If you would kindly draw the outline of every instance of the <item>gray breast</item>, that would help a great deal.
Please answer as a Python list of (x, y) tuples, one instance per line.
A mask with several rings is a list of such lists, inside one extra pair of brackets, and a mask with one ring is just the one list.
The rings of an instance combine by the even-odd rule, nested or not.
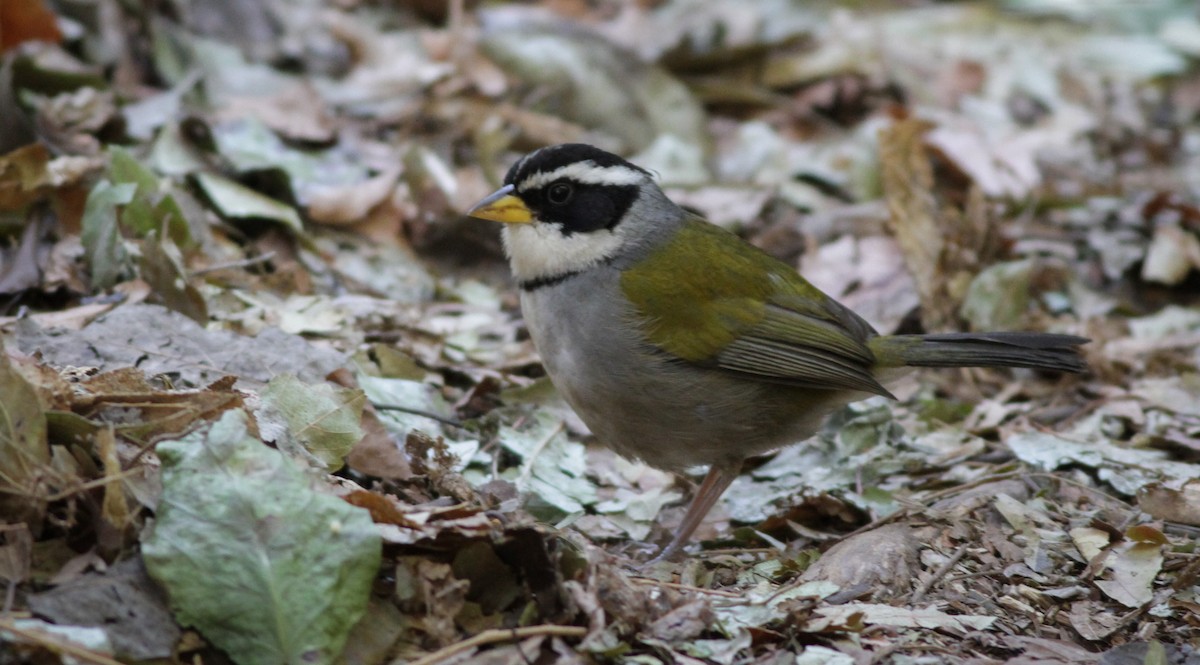
[(671, 358), (649, 345), (642, 335), (635, 315), (620, 293), (618, 269), (602, 265), (556, 284), (521, 293), (522, 306), (527, 325), (552, 381), (601, 442), (628, 457), (641, 459), (652, 466), (676, 470), (696, 465), (739, 459), (808, 437), (818, 428), (826, 413), (851, 400), (844, 392), (814, 391), (748, 379), (726, 371), (700, 367)]

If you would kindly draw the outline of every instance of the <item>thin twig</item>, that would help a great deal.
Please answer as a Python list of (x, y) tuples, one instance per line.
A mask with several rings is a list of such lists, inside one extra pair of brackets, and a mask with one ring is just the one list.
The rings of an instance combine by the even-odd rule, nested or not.
[(630, 580), (638, 584), (658, 586), (683, 591), (688, 591), (697, 593), (713, 595), (737, 599), (744, 598), (744, 594), (712, 589), (708, 589), (694, 586), (677, 583), (660, 581), (648, 578), (631, 577)]
[(538, 636), (585, 637), (589, 630), (583, 627), (551, 625), (540, 625), (509, 629), (492, 629), (486, 630), (466, 640), (445, 647), (412, 662), (408, 665), (432, 665), (448, 659), (464, 651), (488, 644), (500, 642), (515, 641)]
[(372, 403), (375, 409), (386, 411), (397, 411), (432, 419), (447, 425), (462, 429), (466, 426), (460, 421), (453, 418), (443, 416), (424, 410), (400, 405), (386, 404), (378, 404)]
[(15, 577), (10, 579), (6, 592), (3, 606), (0, 611), (3, 615), (7, 616), (11, 614), (12, 607), (15, 600), (16, 589), (18, 584), (18, 579)]
[(524, 461), (522, 470), (517, 484), (520, 488), (527, 482), (532, 473), (534, 461), (554, 437), (566, 429), (566, 421), (560, 421), (557, 426), (538, 442), (528, 456)]
[(194, 277), (217, 271), (250, 267), (258, 264), (267, 262), (273, 259), (276, 255), (276, 251), (269, 251), (255, 257), (251, 257), (246, 259), (214, 265), (194, 270), (190, 272), (190, 276)]
[(909, 601), (909, 605), (913, 606), (922, 601), (926, 593), (928, 593), (936, 583), (946, 576), (951, 569), (960, 562), (967, 552), (967, 547), (964, 545), (958, 549), (955, 553), (936, 570), (931, 577), (921, 584), (919, 588), (915, 591)]
[(113, 482), (123, 480), (134, 475), (142, 472), (142, 467), (136, 467), (121, 472), (82, 483), (43, 498), (47, 502), (55, 502), (69, 497), (84, 491), (104, 486)]
[(55, 635), (36, 629), (31, 630), (19, 627), (14, 622), (7, 619), (0, 619), (0, 631), (6, 631), (24, 638), (44, 647), (52, 652), (69, 656), (79, 661), (96, 665), (123, 665), (119, 662), (109, 657), (78, 646), (66, 641), (55, 641)]

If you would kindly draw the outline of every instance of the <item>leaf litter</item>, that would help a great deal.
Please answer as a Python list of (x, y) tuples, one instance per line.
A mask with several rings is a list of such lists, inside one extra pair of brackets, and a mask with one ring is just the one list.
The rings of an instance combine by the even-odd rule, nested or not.
[[(293, 2), (284, 7), (250, 2), (182, 3), (178, 13), (105, 1), (96, 13), (42, 1), (13, 16), (0, 4), (0, 236), (3, 415), (0, 419), (0, 641), (18, 662), (280, 662), (983, 663), (1185, 662), (1196, 657), (1200, 452), (1200, 252), (1198, 17), (1179, 1), (1128, 10), (1117, 3), (985, 2), (791, 6), (786, 3), (539, 3), (523, 6)], [(872, 400), (847, 407), (812, 441), (751, 462), (703, 526), (688, 559), (641, 567), (681, 517), (692, 483), (623, 459), (595, 444), (546, 379), (519, 316), (494, 231), (460, 217), (524, 151), (564, 140), (593, 142), (655, 170), (672, 196), (792, 264), (885, 332), (974, 328), (1042, 329), (1088, 335), (1089, 374), (1079, 378), (978, 370), (909, 375), (894, 390), (900, 403)], [(138, 25), (146, 40), (126, 40), (125, 26)]]

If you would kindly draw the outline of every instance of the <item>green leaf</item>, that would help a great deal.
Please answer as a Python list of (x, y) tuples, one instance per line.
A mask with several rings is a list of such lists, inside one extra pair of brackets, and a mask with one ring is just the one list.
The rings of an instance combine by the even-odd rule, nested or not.
[(36, 390), (14, 365), (0, 345), (0, 398), (0, 488), (9, 491), (0, 493), (0, 501), (9, 492), (20, 495), (30, 490), (42, 467), (49, 465), (50, 451), (47, 442), (46, 416)]
[(362, 181), (369, 177), (368, 171), (354, 155), (345, 150), (335, 148), (317, 151), (299, 150), (288, 145), (272, 129), (256, 118), (246, 117), (234, 121), (215, 124), (211, 130), (219, 155), (229, 163), (237, 173), (279, 171), (302, 204), (307, 193), (314, 186), (344, 185)]
[(307, 476), (286, 457), (249, 434), (245, 412), (234, 410), (225, 413), (210, 429), (159, 444), (163, 489), (156, 520), (143, 537), (143, 554), (150, 574), (166, 589), (181, 624), (193, 626), (240, 665), (296, 664), (313, 665), (333, 662), (340, 653), (350, 630), (364, 613), (381, 557), (381, 541), (368, 513), (334, 497), (314, 491)]
[(140, 237), (145, 237), (161, 228), (165, 225), (172, 241), (185, 247), (191, 244), (191, 231), (181, 208), (172, 193), (172, 186), (145, 166), (130, 152), (118, 146), (110, 146), (109, 151), (109, 177), (118, 184), (133, 184), (137, 188), (133, 198), (121, 213), (120, 220), (124, 228)]
[(266, 196), (254, 190), (221, 176), (209, 173), (199, 173), (194, 176), (198, 184), (219, 212), (226, 217), (244, 219), (263, 219), (280, 223), (297, 234), (303, 234), (303, 225), (299, 216), (294, 208), (284, 203)]
[(961, 314), (970, 323), (973, 330), (1010, 330), (1019, 329), (1025, 325), (1025, 317), (1031, 301), (1030, 296), (1031, 282), (1034, 270), (1034, 262), (1024, 260), (996, 264), (980, 272), (971, 282), (961, 308)]
[(130, 152), (119, 146), (113, 145), (108, 148), (109, 156), (109, 175), (116, 183), (131, 183), (136, 185), (140, 196), (151, 196), (159, 191), (159, 179), (148, 169), (139, 162)]
[(564, 422), (548, 413), (538, 410), (520, 427), (502, 426), (497, 434), (502, 447), (521, 457), (522, 461), (513, 480), (521, 491), (528, 492), (529, 502), (525, 508), (541, 519), (551, 520), (582, 511), (584, 507), (595, 504), (598, 499), (594, 485), (586, 477), (586, 451), (583, 445), (568, 439)]
[(93, 289), (106, 289), (117, 283), (123, 271), (127, 256), (118, 225), (118, 207), (132, 202), (137, 186), (129, 182), (115, 185), (107, 180), (101, 180), (93, 187), (87, 199), (83, 215), (81, 240), (85, 250), (85, 258), (90, 271)]
[(365, 436), (360, 425), (366, 398), (361, 390), (338, 388), (328, 383), (306, 384), (290, 373), (273, 378), (261, 393), (262, 407), (258, 414), (258, 423), (264, 437), (275, 442), (280, 449), (314, 460), (319, 467), (329, 470), (339, 469), (350, 449)]
[(203, 325), (208, 321), (207, 303), (198, 289), (188, 281), (178, 248), (169, 237), (159, 238), (158, 232), (151, 232), (141, 246), (140, 270), (142, 279), (146, 281), (167, 307), (182, 314)]

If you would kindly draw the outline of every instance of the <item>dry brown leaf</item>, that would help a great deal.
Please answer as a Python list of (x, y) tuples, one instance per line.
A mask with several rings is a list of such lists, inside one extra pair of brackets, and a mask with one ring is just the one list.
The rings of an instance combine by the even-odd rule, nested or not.
[(1106, 610), (1104, 603), (1093, 601), (1078, 601), (1071, 605), (1068, 615), (1071, 626), (1086, 640), (1095, 641), (1104, 639), (1120, 628), (1121, 624), (1120, 617)]
[(0, 26), (4, 26), (0, 33), (0, 52), (6, 51), (23, 42), (36, 40), (58, 43), (63, 37), (58, 25), (57, 18), (42, 0), (17, 0), (0, 3)]
[[(360, 423), (364, 436), (350, 451), (346, 459), (347, 466), (358, 472), (377, 477), (398, 480), (410, 479), (413, 474), (405, 449), (387, 429), (381, 421), (374, 405), (368, 401), (364, 406)], [(328, 376), (329, 380), (344, 387), (358, 389), (359, 385), (352, 373), (343, 368), (334, 371)]]
[(131, 517), (130, 508), (121, 479), (122, 465), (118, 455), (117, 443), (114, 428), (110, 426), (99, 429), (95, 436), (95, 444), (103, 465), (105, 482), (101, 514), (107, 525), (118, 533), (123, 532), (130, 523)]
[(11, 585), (26, 581), (30, 574), (33, 538), (27, 525), (22, 523), (0, 525), (0, 551), (0, 578)]
[(283, 136), (293, 140), (315, 143), (328, 143), (335, 140), (335, 120), (320, 94), (308, 84), (299, 84), (290, 86), (275, 94), (262, 96), (238, 96), (227, 99), (213, 120), (230, 119), (243, 119), (249, 116), (254, 117)]
[(401, 172), (397, 166), (361, 182), (345, 185), (334, 185), (314, 186), (308, 193), (306, 211), (314, 221), (331, 225), (344, 225), (360, 223), (367, 219), (371, 210), (385, 201), (393, 192)]
[(930, 122), (914, 118), (899, 120), (880, 134), (880, 157), (884, 190), (890, 213), (889, 224), (916, 284), (922, 307), (921, 312), (923, 327), (930, 332), (958, 329), (958, 309), (974, 276), (995, 251), (995, 232), (987, 217), (985, 203), (980, 189), (970, 185), (966, 190), (966, 198), (960, 203), (940, 195), (934, 179), (933, 163), (926, 142), (926, 136), (935, 126)]
[(904, 254), (909, 271), (913, 275), (922, 304), (922, 319), (927, 330), (940, 331), (951, 327), (956, 318), (956, 304), (946, 297), (941, 268), (945, 242), (939, 219), (939, 207), (933, 192), (933, 178), (932, 167), (925, 152), (923, 136), (935, 126), (927, 121), (909, 119), (898, 122), (880, 135), (880, 152), (884, 189), (890, 213), (890, 226)]
[(1200, 526), (1200, 481), (1186, 483), (1180, 488), (1171, 488), (1157, 482), (1142, 488), (1138, 495), (1138, 507), (1156, 519), (1196, 526)]

